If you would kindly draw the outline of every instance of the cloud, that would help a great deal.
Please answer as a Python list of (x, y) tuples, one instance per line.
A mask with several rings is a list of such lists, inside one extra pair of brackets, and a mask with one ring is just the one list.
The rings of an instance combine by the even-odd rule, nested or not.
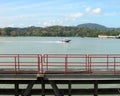
[(73, 18), (78, 18), (84, 15), (83, 14), (83, 13), (78, 12), (80, 13), (71, 14), (70, 17)]
[(91, 10), (90, 6), (89, 8), (88, 6), (85, 10), (87, 11), (85, 12), (90, 12)]
[(66, 16), (65, 19), (66, 21), (71, 20), (76, 20), (78, 18), (82, 17), (84, 14), (80, 12), (76, 13), (74, 13)]
[(93, 9), (92, 13), (95, 14), (99, 14), (101, 12), (101, 8), (95, 8), (97, 9)]
[(51, 19), (46, 21), (40, 22), (37, 23), (38, 27), (39, 25), (44, 27), (48, 26), (59, 25), (63, 25), (64, 20), (62, 19)]
[(92, 9), (89, 7), (88, 7), (84, 10), (86, 10), (86, 12), (92, 15), (99, 14), (101, 12), (101, 8), (98, 8)]

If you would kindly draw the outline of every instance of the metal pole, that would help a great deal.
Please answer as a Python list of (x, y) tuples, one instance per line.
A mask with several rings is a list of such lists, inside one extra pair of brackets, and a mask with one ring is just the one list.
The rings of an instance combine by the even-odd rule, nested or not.
[(18, 90), (19, 92), (19, 86), (18, 82), (15, 82), (15, 96), (19, 96)]
[(41, 86), (42, 90), (42, 96), (45, 96), (45, 83), (43, 79), (42, 80)]
[(65, 72), (64, 72), (66, 75), (67, 71), (67, 65), (68, 61), (67, 60), (68, 56), (66, 54), (65, 59)]
[(69, 81), (68, 84), (68, 96), (71, 96), (71, 89), (72, 85), (71, 87), (71, 81)]
[(40, 58), (38, 54), (38, 72), (36, 73), (40, 74)]
[(98, 82), (97, 79), (94, 83), (94, 96), (98, 96)]
[(15, 58), (15, 64), (14, 68), (15, 66), (14, 70), (15, 74), (17, 73), (16, 70), (17, 72), (16, 65), (16, 55)]
[(116, 74), (116, 58), (114, 56), (114, 74)]
[(65, 96), (61, 94), (60, 91), (54, 81), (51, 80), (49, 81), (52, 87), (55, 94), (55, 96)]

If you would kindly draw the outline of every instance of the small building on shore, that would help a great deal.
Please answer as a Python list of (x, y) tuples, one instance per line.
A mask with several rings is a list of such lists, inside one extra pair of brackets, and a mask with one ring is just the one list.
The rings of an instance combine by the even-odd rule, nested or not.
[(112, 36), (102, 35), (98, 35), (98, 38), (116, 38), (116, 36)]

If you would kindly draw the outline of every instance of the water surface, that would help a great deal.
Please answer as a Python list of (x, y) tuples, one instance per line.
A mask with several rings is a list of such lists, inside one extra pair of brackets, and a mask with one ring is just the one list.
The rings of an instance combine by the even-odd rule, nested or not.
[(3, 54), (36, 54), (119, 54), (120, 52), (120, 39), (107, 39), (93, 38), (89, 38), (71, 37), (66, 37), (72, 41), (69, 43), (64, 43), (60, 41), (65, 37), (0, 37), (0, 53)]

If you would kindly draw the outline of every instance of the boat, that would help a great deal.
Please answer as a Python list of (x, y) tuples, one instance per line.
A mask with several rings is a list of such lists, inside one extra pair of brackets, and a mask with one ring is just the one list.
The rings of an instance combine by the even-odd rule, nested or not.
[(120, 39), (120, 34), (114, 38), (119, 39)]
[(69, 39), (63, 39), (62, 42), (68, 43), (72, 40)]

